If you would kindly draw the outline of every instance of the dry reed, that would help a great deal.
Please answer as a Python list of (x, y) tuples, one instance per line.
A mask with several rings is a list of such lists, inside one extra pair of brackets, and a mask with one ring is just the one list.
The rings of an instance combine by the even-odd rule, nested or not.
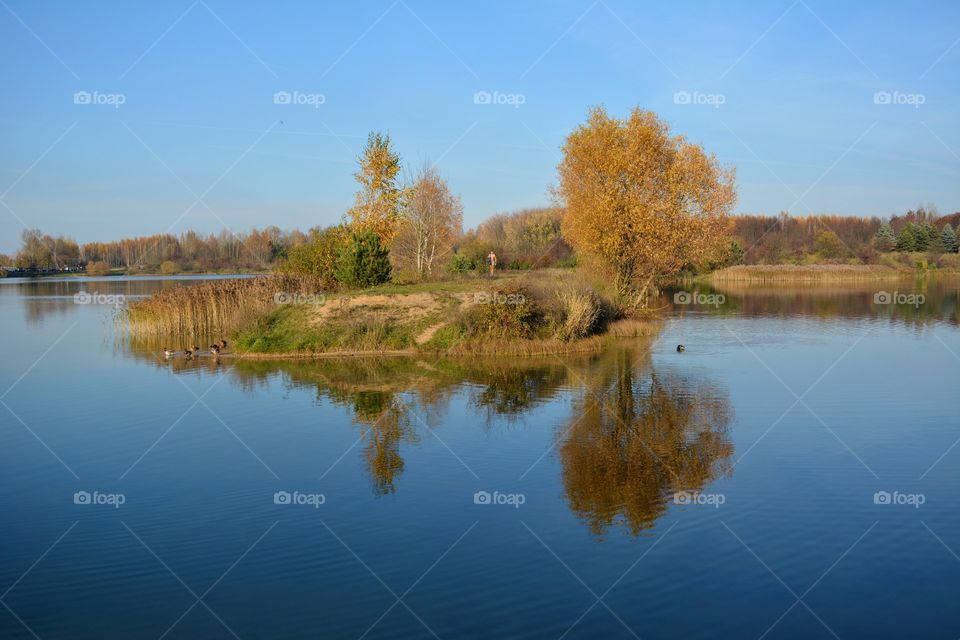
[(316, 278), (283, 274), (275, 274), (247, 279), (208, 280), (197, 284), (179, 285), (159, 292), (151, 297), (133, 302), (122, 317), (122, 328), (132, 337), (138, 339), (167, 338), (179, 341), (195, 341), (215, 339), (231, 334), (253, 319), (261, 316), (279, 304), (296, 300), (300, 296), (315, 296), (322, 293)]

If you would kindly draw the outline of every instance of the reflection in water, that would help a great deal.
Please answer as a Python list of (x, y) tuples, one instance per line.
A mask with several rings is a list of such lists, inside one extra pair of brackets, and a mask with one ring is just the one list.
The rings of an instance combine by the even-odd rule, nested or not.
[(362, 438), (365, 442), (364, 451), (367, 467), (372, 479), (374, 489), (377, 494), (394, 493), (396, 477), (404, 470), (404, 461), (400, 453), (399, 446), (401, 442), (414, 443), (418, 441), (415, 431), (412, 426), (408, 406), (401, 401), (397, 394), (377, 391), (357, 391), (351, 398), (355, 420), (364, 430)]
[(483, 381), (483, 385), (480, 390), (473, 398), (474, 404), (487, 410), (488, 416), (497, 415), (511, 416), (521, 414), (532, 406), (552, 397), (560, 386), (567, 381), (567, 373), (559, 366), (532, 366), (524, 369), (514, 368), (502, 368), (490, 370)]
[[(16, 296), (23, 309), (27, 325), (40, 326), (47, 317), (70, 315), (85, 307), (93, 306), (113, 312), (122, 309), (122, 300), (128, 302), (152, 295), (163, 289), (179, 286), (184, 286), (210, 279), (244, 278), (249, 276), (233, 275), (229, 276), (180, 276), (159, 278), (155, 277), (76, 277), (0, 278), (0, 295)], [(74, 297), (85, 292), (89, 297)], [(121, 301), (120, 306), (114, 303)]]
[(586, 388), (561, 436), (560, 452), (564, 485), (571, 508), (598, 535), (603, 535), (612, 525), (621, 524), (634, 535), (651, 526), (666, 509), (666, 497), (676, 491), (699, 490), (718, 476), (731, 471), (730, 459), (734, 448), (726, 436), (732, 413), (727, 395), (711, 384), (685, 376), (657, 372), (649, 362), (649, 352), (624, 349), (606, 353), (608, 363), (584, 381)]
[(450, 418), (449, 403), (454, 394), (466, 394), (469, 405), (486, 411), (488, 424), (502, 424), (504, 418), (512, 420), (539, 405), (566, 394), (574, 398), (572, 414), (559, 432), (558, 453), (566, 496), (572, 510), (599, 536), (618, 523), (635, 536), (648, 527), (667, 509), (666, 498), (677, 490), (699, 490), (729, 470), (732, 447), (726, 435), (732, 412), (726, 392), (710, 381), (668, 370), (659, 372), (652, 366), (648, 341), (634, 340), (615, 345), (599, 354), (516, 360), (512, 362), (482, 358), (446, 359), (436, 362), (399, 357), (381, 359), (349, 358), (286, 361), (200, 358), (158, 359), (148, 350), (134, 351), (146, 360), (179, 372), (218, 367), (250, 391), (279, 373), (290, 386), (312, 389), (318, 397), (347, 409), (359, 431), (364, 460), (375, 495), (393, 494), (405, 467), (402, 447), (419, 443), (423, 428), (437, 429)]
[[(799, 316), (824, 320), (843, 319), (881, 319), (898, 324), (921, 327), (925, 324), (941, 322), (956, 326), (960, 324), (960, 278), (950, 275), (937, 277), (826, 284), (751, 284), (728, 282), (712, 285), (700, 283), (676, 288), (664, 292), (660, 305), (676, 312), (690, 311), (732, 317), (772, 317), (791, 318)], [(723, 304), (714, 306), (677, 304), (672, 295), (679, 290), (694, 290), (704, 294), (720, 293), (725, 297)], [(893, 304), (889, 302), (895, 292), (901, 294), (918, 294), (922, 296), (922, 304), (909, 303)]]

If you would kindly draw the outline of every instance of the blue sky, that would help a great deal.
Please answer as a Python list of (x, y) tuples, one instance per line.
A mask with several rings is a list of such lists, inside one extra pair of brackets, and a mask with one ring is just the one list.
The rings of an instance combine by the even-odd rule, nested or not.
[[(561, 143), (593, 104), (619, 115), (637, 105), (655, 111), (738, 172), (738, 212), (890, 215), (924, 202), (936, 205), (942, 214), (960, 210), (960, 2), (769, 2), (641, 3), (622, 0), (464, 3), (433, 0), (239, 3), (216, 0), (153, 2), (60, 2), (1, 0), (0, 7), (3, 100), (0, 104), (0, 252), (15, 251), (23, 224), (86, 241), (161, 232), (241, 230), (272, 224), (299, 228), (336, 223), (352, 202), (354, 159), (370, 130), (389, 131), (408, 166), (434, 161), (463, 201), (468, 226), (493, 214), (548, 203)], [(275, 104), (276, 92), (287, 92), (295, 104)]]

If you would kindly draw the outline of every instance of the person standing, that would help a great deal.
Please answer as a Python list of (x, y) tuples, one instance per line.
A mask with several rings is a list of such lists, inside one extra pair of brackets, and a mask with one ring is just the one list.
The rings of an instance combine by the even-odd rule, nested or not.
[(497, 263), (497, 257), (494, 251), (492, 249), (487, 257), (489, 268), (489, 274), (492, 276), (494, 273)]

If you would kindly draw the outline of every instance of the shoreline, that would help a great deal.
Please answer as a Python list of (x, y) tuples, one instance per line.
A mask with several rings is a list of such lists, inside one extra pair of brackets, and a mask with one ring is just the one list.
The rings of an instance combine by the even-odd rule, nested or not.
[(960, 271), (935, 269), (902, 269), (881, 265), (737, 265), (699, 276), (693, 279), (714, 283), (729, 283), (762, 284), (768, 283), (799, 284), (810, 283), (814, 284), (835, 282), (846, 283), (901, 280), (910, 278), (947, 277), (960, 277)]

